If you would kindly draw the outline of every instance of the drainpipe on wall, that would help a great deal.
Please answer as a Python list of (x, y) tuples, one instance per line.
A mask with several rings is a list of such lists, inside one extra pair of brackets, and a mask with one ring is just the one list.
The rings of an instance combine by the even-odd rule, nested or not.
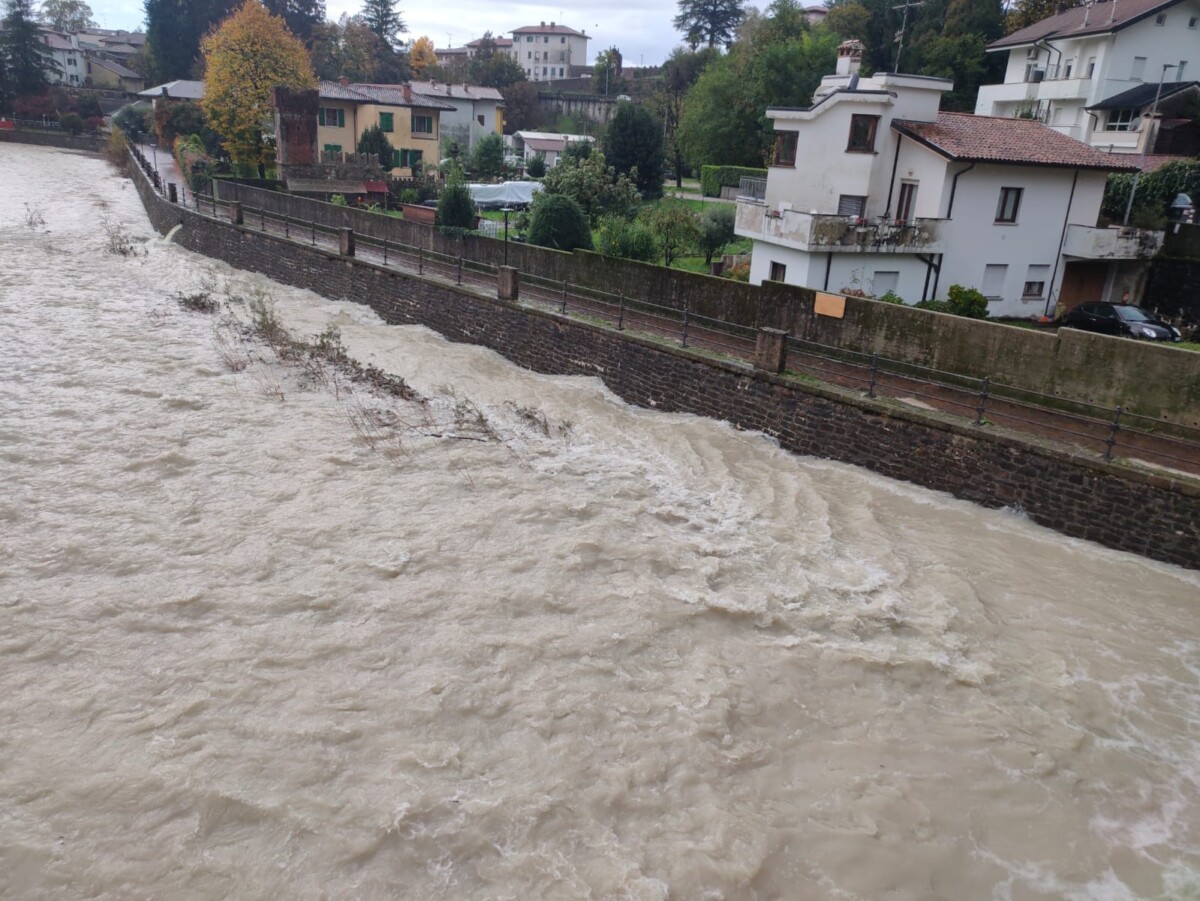
[(828, 291), (832, 262), (832, 252), (827, 252), (826, 257), (826, 266), (823, 287), (823, 291)]
[(1071, 191), (1069, 197), (1068, 204), (1060, 237), (1057, 254), (1049, 286), (1047, 288), (1047, 294), (1046, 307), (1043, 315), (1048, 318), (1053, 290), (1062, 256), (1062, 251), (1065, 241), (1065, 237), (1069, 222), (1079, 171), (1077, 168), (1074, 173)]
[(946, 219), (948, 220), (952, 219), (952, 214), (958, 180), (961, 175), (965, 174), (975, 168), (976, 164), (972, 162), (968, 167), (955, 173), (952, 183), (952, 187), (947, 210)]

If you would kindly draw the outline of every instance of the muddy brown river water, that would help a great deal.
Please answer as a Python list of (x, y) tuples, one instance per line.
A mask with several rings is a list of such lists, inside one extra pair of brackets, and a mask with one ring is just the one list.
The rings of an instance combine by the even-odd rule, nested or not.
[[(285, 287), (183, 251), (153, 233), (132, 188), (95, 159), (41, 148), (0, 144), (0, 897), (63, 898), (1198, 899), (1200, 887), (1200, 575), (1057, 536), (1010, 512), (986, 510), (851, 467), (784, 454), (768, 440), (712, 421), (628, 407), (594, 379), (536, 376), (479, 347), (451, 344), (422, 327), (386, 327), (366, 308)], [(403, 401), (281, 361), (237, 329), (258, 302), (299, 337), (336, 327), (350, 356), (402, 377), (427, 400)], [(218, 314), (188, 311), (173, 296), (208, 292), (224, 306)], [(110, 252), (122, 232), (135, 253)]]

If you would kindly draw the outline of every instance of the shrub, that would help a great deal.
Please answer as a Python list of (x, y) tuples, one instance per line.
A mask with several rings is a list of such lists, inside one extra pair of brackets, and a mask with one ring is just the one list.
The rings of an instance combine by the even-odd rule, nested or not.
[(84, 126), (89, 134), (98, 134), (104, 123), (103, 117), (90, 116), (84, 120)]
[(378, 124), (365, 129), (357, 144), (356, 149), (357, 154), (375, 154), (378, 158), (380, 167), (385, 170), (391, 170), (393, 159), (393, 149), (386, 135)]
[(652, 262), (657, 259), (659, 251), (654, 233), (647, 225), (639, 221), (630, 222), (619, 216), (605, 216), (600, 223), (598, 233), (599, 244), (598, 249), (603, 255), (647, 262)]
[(648, 212), (647, 220), (656, 235), (665, 266), (670, 267), (673, 261), (696, 243), (699, 236), (698, 217), (689, 206), (681, 201), (672, 199), (663, 201)]
[(948, 296), (946, 300), (926, 300), (915, 304), (917, 308), (923, 309), (971, 318), (982, 319), (988, 318), (987, 299), (983, 294), (976, 289), (953, 284), (948, 291)]
[(497, 178), (503, 175), (505, 167), (504, 160), (505, 153), (503, 141), (500, 135), (492, 133), (484, 136), (477, 142), (472, 154), (471, 164), (473, 172), (478, 176), (489, 178)]
[(735, 216), (733, 208), (723, 205), (710, 205), (700, 217), (698, 247), (705, 255), (705, 265), (711, 264), (712, 258), (735, 238)]
[(451, 165), (448, 181), (439, 198), (435, 223), (441, 228), (474, 229), (477, 213), (468, 188), (464, 182), (462, 170), (456, 165)]
[(904, 299), (894, 292), (890, 290), (875, 298), (877, 300), (881, 302), (886, 303), (901, 305), (905, 304)]
[(73, 135), (77, 135), (81, 133), (84, 127), (83, 119), (77, 113), (66, 113), (59, 117), (59, 123), (61, 128)]
[(530, 227), (527, 238), (531, 244), (567, 251), (579, 248), (591, 250), (592, 240), (587, 218), (582, 209), (573, 199), (564, 195), (541, 192), (535, 198), (532, 206)]
[(768, 170), (748, 167), (707, 165), (701, 167), (701, 187), (703, 196), (719, 197), (723, 186), (739, 186), (741, 177), (758, 177), (765, 178)]
[(347, 198), (341, 194), (335, 194), (331, 196), (330, 201), (333, 205), (343, 206), (348, 206)]
[(210, 183), (213, 166), (213, 161), (206, 151), (202, 141), (198, 135), (177, 136), (173, 149), (173, 153), (184, 179), (193, 192), (207, 192)]
[(530, 159), (526, 168), (526, 174), (533, 178), (541, 178), (545, 176), (546, 172), (545, 156), (539, 153)]
[(749, 282), (750, 266), (749, 262), (740, 262), (736, 263), (723, 273), (724, 276), (736, 281)]
[(398, 195), (398, 199), (400, 203), (409, 204), (415, 204), (420, 203), (420, 195), (417, 189), (413, 188), (407, 188), (401, 190)]

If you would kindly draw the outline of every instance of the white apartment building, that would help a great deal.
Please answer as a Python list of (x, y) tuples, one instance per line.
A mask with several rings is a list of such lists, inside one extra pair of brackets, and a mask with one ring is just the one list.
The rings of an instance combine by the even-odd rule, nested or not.
[(825, 77), (809, 108), (768, 108), (776, 133), (776, 157), (765, 180), (745, 180), (737, 206), (736, 233), (753, 240), (750, 282), (771, 280), (834, 292), (861, 291), (871, 297), (893, 292), (909, 303), (944, 298), (953, 284), (977, 288), (989, 298), (990, 315), (1023, 318), (1052, 313), (1058, 301), (1067, 305), (1140, 292), (1145, 266), (1163, 236), (1129, 229), (1096, 227), (1107, 173), (1135, 167), (1030, 119), (1009, 119), (939, 112), (940, 96), (954, 86), (944, 79), (889, 73), (861, 79), (856, 72), (862, 45), (849, 41), (839, 49), (838, 75)]
[(594, 137), (583, 135), (540, 132), (532, 131), (518, 131), (506, 139), (506, 143), (512, 148), (513, 154), (521, 159), (522, 165), (527, 166), (534, 157), (542, 156), (547, 169), (555, 167), (571, 143), (594, 142)]
[(417, 96), (436, 99), (452, 106), (453, 110), (446, 110), (440, 113), (440, 134), (456, 142), (465, 153), (471, 151), (478, 140), (487, 134), (503, 134), (503, 117), (504, 103), (502, 93), (494, 88), (463, 84), (447, 84), (432, 80), (423, 82), (417, 81), (410, 82), (412, 93)]
[[(1106, 0), (1072, 8), (1017, 31), (988, 46), (988, 53), (1008, 54), (1004, 83), (980, 87), (975, 112), (980, 115), (1036, 117), (1065, 135), (1114, 152), (1154, 152), (1147, 120), (1160, 82), (1165, 89), (1194, 77), (1200, 67), (1200, 0)], [(1128, 105), (1113, 106), (1109, 101), (1136, 88), (1144, 89), (1128, 95)]]
[(527, 78), (532, 81), (550, 81), (571, 77), (571, 67), (587, 66), (587, 43), (590, 38), (584, 33), (559, 24), (542, 22), (537, 26), (526, 26), (512, 31), (512, 45), (508, 50), (525, 71)]
[(87, 76), (85, 54), (81, 49), (75, 36), (70, 34), (44, 29), (40, 33), (48, 54), (53, 59), (53, 67), (47, 71), (47, 80), (52, 84), (63, 84), (77, 86), (85, 84)]

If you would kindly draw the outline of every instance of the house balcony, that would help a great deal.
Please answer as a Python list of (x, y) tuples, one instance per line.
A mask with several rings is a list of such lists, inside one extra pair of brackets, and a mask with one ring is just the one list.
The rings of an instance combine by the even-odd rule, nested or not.
[(941, 219), (916, 219), (905, 222), (881, 219), (867, 219), (831, 214), (816, 214), (787, 209), (774, 209), (759, 200), (743, 196), (738, 198), (735, 231), (739, 236), (767, 242), (807, 252), (824, 253), (944, 253)]
[(980, 86), (976, 108), (976, 112), (993, 109), (993, 104), (1008, 105), (1037, 101), (1088, 100), (1094, 87), (1094, 80), (1087, 78), (1052, 78), (1048, 77), (1038, 81), (1010, 82)]
[(1064, 256), (1084, 260), (1144, 260), (1152, 258), (1161, 247), (1164, 239), (1164, 232), (1122, 227), (1097, 228), (1071, 224), (1068, 228), (1062, 252)]

